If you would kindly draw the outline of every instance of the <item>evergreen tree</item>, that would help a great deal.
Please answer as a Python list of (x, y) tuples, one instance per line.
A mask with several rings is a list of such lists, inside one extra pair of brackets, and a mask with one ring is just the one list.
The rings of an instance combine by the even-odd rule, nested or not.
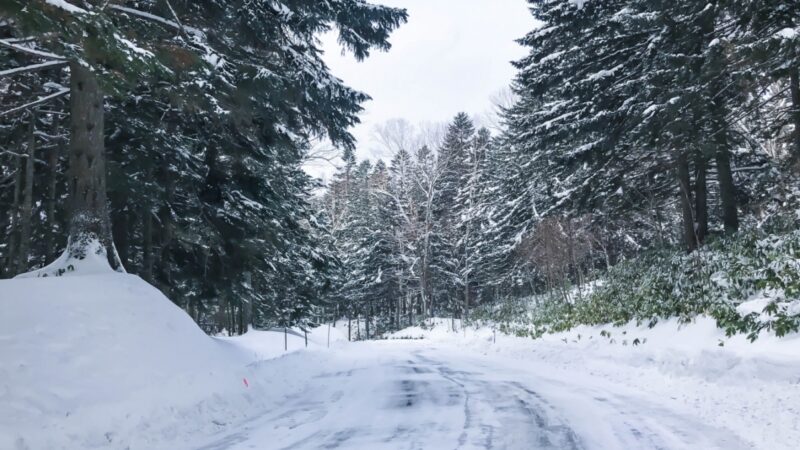
[[(266, 325), (284, 316), (291, 322), (305, 319), (322, 296), (333, 257), (319, 242), (325, 240), (324, 221), (317, 219), (307, 203), (315, 183), (300, 169), (310, 138), (323, 135), (350, 151), (354, 143), (346, 128), (355, 123), (366, 95), (352, 90), (331, 75), (322, 61), (316, 35), (334, 26), (339, 31), (341, 44), (361, 60), (373, 49), (388, 50), (388, 34), (407, 18), (405, 11), (354, 1), (323, 3), (310, 1), (261, 3), (172, 1), (168, 2), (94, 2), (54, 3), (9, 0), (1, 5), (12, 38), (26, 37), (24, 41), (3, 41), (6, 49), (35, 58), (68, 62), (72, 79), (81, 74), (84, 88), (97, 86), (87, 104), (104, 115), (105, 127), (92, 126), (94, 143), (86, 167), (97, 172), (87, 198), (102, 200), (105, 180), (103, 142), (109, 149), (111, 221), (90, 219), (106, 217), (104, 201), (99, 201), (95, 213), (73, 216), (99, 223), (93, 233), (111, 249), (111, 229), (129, 269), (140, 274), (173, 297), (210, 331), (221, 326), (239, 333), (250, 323)], [(105, 108), (96, 100), (98, 93), (109, 97)]]

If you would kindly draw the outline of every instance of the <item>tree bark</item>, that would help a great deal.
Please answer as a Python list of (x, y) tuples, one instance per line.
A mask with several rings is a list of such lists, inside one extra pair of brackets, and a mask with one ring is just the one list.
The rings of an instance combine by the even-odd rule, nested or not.
[[(63, 151), (64, 147), (62, 137), (57, 137), (58, 142), (55, 149), (49, 150), (48, 157), (48, 162), (49, 174), (47, 200), (46, 212), (47, 222), (45, 225), (45, 239), (47, 247), (45, 256), (47, 261), (55, 260), (58, 256), (57, 245), (55, 235), (56, 216), (58, 169), (59, 158)], [(60, 125), (59, 116), (55, 114), (53, 130), (54, 135), (60, 135)]]
[[(20, 212), (24, 167), (24, 163), (23, 159), (20, 155), (17, 159), (17, 168), (15, 177), (13, 199), (12, 206), (10, 210), (10, 215), (9, 226), (10, 234), (8, 252), (6, 261), (7, 263), (4, 269), (7, 275), (13, 275), (15, 267), (18, 265), (17, 254), (18, 247)], [(21, 154), (21, 144), (18, 152)]]
[[(711, 103), (711, 119), (713, 120), (715, 132), (713, 141), (715, 162), (717, 167), (717, 173), (721, 204), (723, 224), (726, 233), (733, 233), (738, 231), (739, 222), (736, 195), (731, 164), (731, 146), (728, 137), (729, 126), (725, 106), (720, 99)], [(722, 91), (719, 86), (716, 91)]]
[(792, 101), (792, 119), (794, 126), (794, 132), (793, 136), (794, 146), (794, 158), (796, 161), (800, 161), (800, 69), (796, 68), (792, 68), (790, 78), (790, 86)]
[(153, 245), (152, 213), (150, 209), (149, 205), (145, 204), (142, 211), (143, 229), (143, 261), (142, 278), (150, 283), (153, 283), (153, 264), (154, 260)]
[(739, 224), (738, 215), (737, 204), (731, 166), (729, 149), (725, 146), (722, 146), (717, 149), (715, 157), (717, 165), (718, 180), (720, 191), (724, 228), (726, 233), (735, 233), (738, 229)]
[(127, 209), (124, 205), (124, 201), (121, 200), (115, 208), (118, 208), (112, 219), (112, 234), (119, 257), (123, 265), (127, 264), (129, 260), (130, 243), (129, 240), (129, 215)]
[(708, 164), (706, 157), (701, 151), (695, 152), (695, 166), (696, 170), (695, 187), (695, 227), (696, 239), (699, 245), (703, 245), (708, 232), (708, 223), (709, 217), (708, 210), (707, 171)]
[(30, 119), (28, 144), (25, 168), (23, 199), (20, 217), (21, 219), (21, 228), (19, 246), (19, 251), (17, 261), (17, 272), (20, 273), (27, 271), (30, 253), (31, 235), (31, 223), (33, 212), (33, 185), (35, 157), (35, 129), (36, 115), (35, 110), (31, 110)]
[(103, 96), (96, 76), (92, 71), (78, 63), (70, 63), (71, 77), (70, 108), (71, 112), (71, 135), (69, 153), (69, 192), (71, 200), (69, 228), (68, 253), (70, 259), (82, 260), (86, 257), (93, 242), (98, 241), (112, 269), (119, 271), (124, 271), (113, 244), (106, 194), (106, 173), (104, 135), (104, 117)]
[(366, 332), (366, 340), (370, 340), (370, 324), (372, 312), (372, 301), (370, 300), (367, 307), (366, 316), (365, 330)]
[(162, 280), (163, 291), (169, 293), (173, 289), (170, 266), (170, 259), (172, 252), (172, 246), (174, 239), (174, 223), (172, 213), (172, 206), (174, 201), (175, 181), (176, 177), (166, 167), (159, 171), (158, 177), (162, 186), (164, 186), (164, 192), (165, 196), (164, 203), (160, 209), (158, 214), (160, 229), (160, 252), (157, 264), (159, 265)]
[(681, 152), (678, 157), (676, 164), (677, 179), (679, 184), (679, 203), (681, 206), (683, 221), (683, 236), (686, 247), (689, 252), (696, 250), (697, 246), (694, 223), (694, 216), (692, 208), (692, 200), (691, 183), (687, 156)]
[(464, 299), (464, 303), (463, 308), (464, 308), (462, 316), (462, 321), (467, 321), (470, 304), (469, 278), (469, 274), (467, 273), (465, 274)]

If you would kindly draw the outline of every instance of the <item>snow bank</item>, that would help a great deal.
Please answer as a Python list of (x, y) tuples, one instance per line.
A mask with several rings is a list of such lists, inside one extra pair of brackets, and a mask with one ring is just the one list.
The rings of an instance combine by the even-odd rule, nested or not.
[(514, 337), (495, 332), (491, 326), (462, 328), (457, 321), (454, 333), (451, 320), (437, 319), (426, 327), (414, 327), (389, 335), (389, 339), (426, 339), (483, 354), (505, 357), (533, 372), (563, 372), (565, 377), (575, 373), (586, 374), (640, 391), (654, 400), (676, 409), (683, 409), (701, 418), (709, 424), (734, 430), (757, 449), (792, 449), (800, 439), (800, 410), (795, 406), (800, 404), (800, 335), (795, 334), (784, 338), (763, 335), (752, 344), (742, 334), (728, 339), (712, 318), (699, 316), (693, 323), (681, 324), (676, 320), (663, 321), (652, 328), (631, 323), (622, 327), (606, 326), (582, 326), (564, 333), (546, 335), (540, 339)]
[[(187, 439), (212, 434), (268, 408), (272, 400), (281, 396), (266, 383), (256, 381), (275, 378), (252, 361), (283, 354), (283, 335), (278, 346), (273, 341), (259, 342), (263, 336), (256, 334), (237, 339), (215, 339), (204, 334), (188, 315), (163, 296), (159, 291), (136, 276), (113, 273), (78, 277), (54, 277), (0, 281), (0, 449), (71, 449), (78, 448), (163, 449), (185, 448)], [(297, 348), (301, 338), (290, 336), (292, 348)], [(261, 350), (254, 354), (251, 347), (258, 345)]]
[(73, 258), (70, 254), (69, 250), (65, 250), (57, 259), (50, 264), (40, 269), (19, 275), (14, 278), (39, 278), (73, 276), (94, 275), (110, 273), (115, 273), (108, 262), (106, 250), (100, 242), (96, 240), (92, 240), (87, 245), (85, 257), (81, 259)]
[(342, 329), (326, 325), (309, 330), (306, 343), (306, 337), (301, 330), (289, 329), (285, 334), (283, 328), (278, 328), (271, 330), (258, 330), (250, 329), (245, 335), (228, 337), (219, 335), (218, 339), (235, 345), (244, 356), (254, 362), (279, 357), (287, 352), (293, 352), (307, 349), (314, 350), (326, 348), (337, 348), (347, 342), (346, 329), (342, 335)]

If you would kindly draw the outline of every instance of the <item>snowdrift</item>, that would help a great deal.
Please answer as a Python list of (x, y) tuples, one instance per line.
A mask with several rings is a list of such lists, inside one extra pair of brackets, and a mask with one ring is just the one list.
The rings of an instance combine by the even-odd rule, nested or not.
[[(225, 340), (208, 337), (195, 324), (191, 318), (154, 288), (136, 276), (109, 273), (87, 276), (34, 278), (0, 281), (0, 449), (121, 448), (184, 448), (187, 437), (213, 433), (263, 407), (270, 397), (267, 386), (252, 381), (258, 366), (252, 361), (280, 355), (283, 351), (283, 335), (274, 332), (270, 342), (260, 342), (256, 335)], [(247, 346), (236, 343), (244, 339), (263, 349), (258, 354)], [(298, 348), (299, 337), (291, 336), (293, 349)]]

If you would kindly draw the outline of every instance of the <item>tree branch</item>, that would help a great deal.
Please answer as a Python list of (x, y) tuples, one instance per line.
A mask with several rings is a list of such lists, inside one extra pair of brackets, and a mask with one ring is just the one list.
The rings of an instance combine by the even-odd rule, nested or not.
[(143, 11), (119, 5), (110, 4), (109, 8), (120, 12), (125, 13), (144, 19), (150, 20), (171, 27), (180, 31), (187, 31), (199, 38), (203, 33), (198, 29), (191, 27), (185, 27), (181, 24), (165, 18)]
[(16, 75), (29, 72), (44, 70), (50, 68), (60, 67), (69, 64), (63, 60), (57, 60), (55, 61), (50, 61), (42, 63), (0, 71), (0, 77)]
[(6, 39), (4, 40), (0, 40), (0, 46), (4, 46), (18, 51), (41, 57), (60, 60), (66, 60), (66, 58), (61, 56), (46, 52), (30, 48), (20, 45), (16, 44), (15, 41), (20, 41), (17, 39)]
[(68, 89), (64, 89), (62, 90), (44, 97), (42, 97), (35, 101), (0, 113), (0, 117), (2, 117), (22, 111), (27, 110), (31, 108), (51, 101), (55, 99), (69, 94), (70, 90)]

